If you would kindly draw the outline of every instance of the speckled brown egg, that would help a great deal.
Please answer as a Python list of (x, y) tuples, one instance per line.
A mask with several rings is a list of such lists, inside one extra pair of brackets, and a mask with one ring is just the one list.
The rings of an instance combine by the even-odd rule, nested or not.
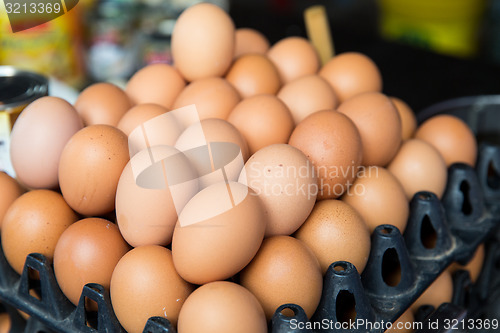
[(355, 125), (348, 117), (341, 113), (329, 110), (324, 110), (312, 114), (299, 123), (292, 133), (289, 144), (297, 148), (303, 152), (314, 165), (316, 174), (318, 178), (318, 199), (326, 199), (337, 198), (347, 191), (356, 177), (361, 161), (363, 150), (360, 135)]
[(431, 144), (440, 152), (448, 166), (459, 162), (468, 164), (474, 166), (476, 162), (477, 154), (477, 143), (474, 134), (465, 122), (457, 117), (450, 115), (438, 115), (429, 119), (419, 126), (415, 134), (415, 138), (423, 140)]
[(54, 271), (57, 282), (61, 290), (72, 303), (77, 305), (84, 285), (88, 283), (96, 283), (101, 284), (104, 288), (109, 289), (111, 277), (114, 269), (116, 265), (123, 255), (130, 249), (128, 245), (122, 237), (116, 225), (104, 219), (98, 218), (88, 218), (76, 222), (66, 229), (60, 237), (55, 249), (54, 256)]
[(153, 64), (145, 67), (135, 73), (128, 82), (125, 90), (133, 103), (138, 104), (152, 103), (160, 105), (168, 109), (171, 108), (175, 100), (186, 84), (185, 80), (175, 68), (166, 64)]
[(150, 103), (146, 103), (144, 104), (139, 104), (132, 108), (121, 118), (116, 127), (126, 134), (128, 136), (136, 128), (145, 122), (158, 116), (164, 114), (169, 111), (169, 110), (159, 105)]
[(371, 166), (362, 168), (359, 170), (357, 179), (349, 190), (342, 198), (343, 201), (349, 204), (360, 213), (367, 225), (371, 234), (378, 225), (385, 224), (390, 224), (396, 226), (402, 234), (406, 227), (407, 221), (409, 214), (409, 204), (404, 189), (397, 179), (389, 171), (381, 167)]
[(380, 92), (382, 89), (382, 81), (381, 74), (377, 66), (370, 58), (363, 54), (356, 52), (345, 52), (335, 56), (320, 69), (319, 74), (329, 82), (341, 102), (359, 94), (367, 92)]
[(465, 270), (469, 272), (471, 280), (474, 284), (476, 282), (481, 272), (483, 266), (485, 255), (485, 248), (484, 244), (480, 244), (477, 248), (472, 257), (466, 265), (462, 265), (456, 262), (452, 263), (447, 269), (452, 275), (458, 270)]
[(179, 314), (178, 327), (178, 332), (185, 333), (197, 333), (201, 332), (208, 333), (232, 332), (245, 333), (267, 333), (267, 324), (263, 309), (254, 295), (242, 286), (231, 282), (223, 281), (216, 281), (202, 286), (195, 290), (186, 300)]
[(407, 103), (400, 99), (395, 97), (390, 97), (390, 99), (396, 108), (399, 114), (401, 120), (402, 134), (402, 140), (407, 140), (413, 137), (417, 127), (417, 121), (416, 116), (412, 109), (411, 109)]
[(447, 303), (451, 302), (453, 293), (453, 283), (451, 275), (446, 269), (432, 283), (418, 298), (411, 306), (412, 312), (415, 314), (420, 306), (425, 305), (431, 305), (436, 309), (443, 303)]
[(363, 147), (363, 165), (373, 165), (384, 166), (388, 164), (396, 154), (401, 144), (401, 121), (398, 112), (393, 104), (388, 97), (380, 93), (375, 92), (373, 93), (366, 93), (358, 95), (344, 102), (338, 107), (337, 111), (345, 114), (355, 123), (360, 133)]
[(270, 46), (268, 39), (260, 32), (254, 29), (250, 28), (240, 28), (235, 30), (235, 48), (234, 57), (236, 58), (242, 55), (247, 54), (265, 54), (268, 50)]
[(313, 252), (301, 241), (289, 236), (276, 236), (265, 239), (254, 260), (240, 273), (240, 283), (254, 294), (263, 306), (268, 321), (280, 305), (287, 303), (293, 303), (302, 307), (308, 318), (312, 316), (319, 303), (322, 291), (323, 279), (320, 266)]
[(294, 127), (293, 118), (287, 106), (276, 96), (264, 94), (244, 99), (236, 105), (228, 117), (228, 121), (236, 127), (245, 138), (248, 145), (250, 154), (254, 154), (256, 151), (272, 144), (287, 143)]
[(176, 109), (185, 106), (193, 104), (196, 106), (200, 121), (201, 120), (211, 118), (227, 119), (231, 111), (241, 99), (236, 89), (225, 79), (216, 77), (201, 79), (190, 83), (178, 96), (173, 105), (172, 109)]
[(440, 198), (444, 192), (447, 180), (447, 168), (444, 160), (440, 153), (432, 146), (424, 141), (416, 139), (411, 139), (404, 142), (396, 155), (387, 168), (399, 181), (405, 190), (406, 195), (409, 201), (418, 191), (427, 191), (432, 192)]
[(307, 39), (300, 37), (288, 37), (279, 41), (270, 48), (267, 55), (277, 68), (282, 82), (286, 83), (305, 75), (315, 74), (319, 68), (319, 57), (314, 47)]
[(246, 98), (252, 96), (260, 94), (275, 94), (279, 89), (281, 85), (279, 74), (275, 66), (265, 55), (259, 54), (246, 54), (238, 58), (232, 65), (226, 75), (226, 79), (236, 88), (242, 98)]
[(216, 5), (208, 3), (200, 3), (192, 6), (185, 10), (178, 18), (172, 33), (171, 46), (174, 63), (176, 67), (188, 81), (192, 81), (215, 76), (223, 76), (231, 64), (234, 55), (235, 41), (235, 29), (233, 21), (226, 12)]
[(59, 164), (59, 179), (61, 191), (66, 201), (73, 209), (81, 214), (89, 216), (98, 216), (112, 211), (115, 206), (115, 198), (116, 190), (120, 176), (129, 159), (127, 136), (121, 131), (114, 127), (107, 125), (91, 125), (77, 132), (68, 142), (63, 150)]
[(302, 152), (295, 147), (285, 144), (275, 144), (263, 148), (255, 153), (247, 162), (239, 178), (240, 182), (252, 188), (260, 199), (265, 209), (267, 223), (266, 230), (266, 237), (277, 235), (289, 235), (296, 231), (304, 222), (314, 206), (318, 191), (317, 180), (312, 164)]
[(120, 259), (113, 272), (110, 284), (110, 293), (113, 309), (121, 325), (130, 333), (142, 333), (147, 320), (154, 316), (165, 317), (175, 327), (180, 310), (186, 299), (193, 290), (193, 286), (183, 280), (177, 273), (173, 264), (171, 251), (163, 247), (151, 245), (138, 247), (128, 252)]
[(132, 104), (127, 94), (120, 88), (110, 83), (97, 83), (91, 85), (82, 91), (78, 97), (74, 105), (81, 117), (85, 125), (105, 124), (107, 125), (116, 126), (120, 120), (132, 106)]
[(3, 219), (8, 209), (11, 205), (24, 191), (23, 189), (17, 181), (4, 172), (0, 172), (0, 187), (2, 190), (2, 196), (0, 199), (0, 229), (2, 224)]
[(295, 124), (297, 124), (309, 115), (320, 110), (335, 109), (338, 104), (338, 99), (328, 83), (324, 79), (317, 75), (307, 75), (289, 82), (283, 86), (277, 95), (288, 107), (292, 114)]
[(77, 220), (77, 216), (73, 211), (66, 203), (60, 194), (49, 190), (33, 190), (22, 195), (12, 204), (6, 213), (1, 230), (2, 245), (5, 256), (7, 260), (17, 273), (21, 274), (23, 269), (26, 256), (31, 253), (40, 253), (46, 256), (50, 261), (53, 258), (56, 245), (60, 236), (71, 224)]
[(338, 200), (324, 200), (316, 203), (310, 215), (294, 236), (305, 243), (315, 254), (321, 266), (324, 275), (329, 267), (334, 261), (347, 261), (353, 264), (359, 273), (362, 273), (369, 257), (371, 241), (370, 240), (370, 233), (361, 215), (353, 208), (345, 202)]

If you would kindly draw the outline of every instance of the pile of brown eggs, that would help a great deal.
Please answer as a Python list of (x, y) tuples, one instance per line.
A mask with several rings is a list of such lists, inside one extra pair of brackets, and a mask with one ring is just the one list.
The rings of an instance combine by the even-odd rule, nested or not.
[[(1, 241), (6, 258), (15, 271), (21, 274), (26, 256), (34, 251), (52, 259), (58, 285), (72, 303), (77, 304), (84, 284), (96, 282), (109, 289), (115, 314), (127, 332), (141, 332), (149, 316), (164, 316), (181, 332), (267, 332), (267, 323), (278, 306), (287, 302), (300, 305), (310, 319), (320, 300), (324, 273), (332, 262), (340, 260), (352, 262), (361, 274), (369, 257), (371, 232), (380, 224), (393, 224), (404, 232), (409, 212), (409, 201), (417, 191), (433, 191), (439, 198), (445, 189), (448, 166), (457, 161), (475, 165), (477, 147), (475, 137), (466, 124), (454, 116), (436, 116), (417, 128), (414, 112), (401, 100), (383, 95), (381, 74), (371, 58), (352, 52), (336, 55), (322, 67), (310, 41), (299, 37), (288, 37), (271, 46), (264, 36), (253, 29), (236, 29), (230, 17), (217, 6), (205, 3), (192, 6), (179, 17), (171, 40), (175, 65), (155, 64), (141, 69), (129, 81), (125, 90), (108, 83), (95, 83), (83, 91), (74, 105), (55, 97), (40, 98), (27, 107), (16, 122), (11, 137), (11, 158), (18, 179), (0, 173), (0, 205)], [(446, 272), (432, 286), (445, 294), (432, 301), (437, 292), (429, 292), (414, 305), (450, 301), (450, 272)], [(161, 127), (145, 128), (174, 110), (180, 114), (194, 105), (200, 121), (163, 122)], [(140, 185), (135, 167), (144, 171), (155, 164), (166, 186)], [(221, 149), (223, 165), (217, 166), (214, 150), (218, 143), (230, 143), (238, 149)], [(134, 150), (131, 137), (135, 133), (143, 133), (147, 148)], [(206, 149), (194, 154), (186, 153), (200, 147), (197, 136), (201, 127)], [(480, 249), (474, 263), (478, 273), (482, 261)], [(211, 168), (199, 161), (210, 154)], [(162, 161), (168, 160), (173, 168), (168, 171)], [(412, 320), (411, 310), (401, 320)]]

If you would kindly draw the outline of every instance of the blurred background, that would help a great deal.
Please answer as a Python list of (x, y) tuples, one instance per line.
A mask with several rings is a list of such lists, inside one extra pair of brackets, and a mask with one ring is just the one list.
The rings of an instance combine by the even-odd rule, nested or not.
[[(323, 1), (299, 0), (211, 0), (231, 14), (237, 28), (250, 27), (261, 31), (273, 43), (287, 36), (306, 36), (303, 13), (306, 8), (318, 4), (326, 6), (336, 53), (355, 51), (364, 53), (373, 59), (380, 68), (384, 82), (384, 93), (403, 99), (416, 111), (438, 102), (455, 97), (489, 94), (498, 94), (500, 90), (500, 0), (335, 0)], [(96, 81), (124, 82), (136, 71), (147, 64), (158, 62), (171, 63), (170, 36), (177, 17), (187, 7), (201, 1), (191, 0), (80, 0), (79, 4), (67, 14), (37, 27), (13, 34), (6, 15), (0, 16), (0, 65), (12, 65), (44, 73), (79, 90)]]

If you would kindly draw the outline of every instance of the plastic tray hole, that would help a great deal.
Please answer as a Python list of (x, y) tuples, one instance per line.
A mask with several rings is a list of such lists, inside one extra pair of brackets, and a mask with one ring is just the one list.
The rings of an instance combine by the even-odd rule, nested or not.
[(470, 192), (470, 187), (467, 181), (465, 180), (461, 182), (460, 187), (460, 191), (462, 192), (463, 196), (462, 209), (462, 213), (467, 216), (471, 215), (473, 208), (470, 201), (469, 190)]
[(285, 316), (286, 317), (295, 317), (297, 314), (295, 309), (288, 307), (286, 307), (281, 310), (281, 314)]
[(381, 229), (381, 233), (384, 234), (388, 235), (392, 233), (392, 229), (388, 227), (385, 227)]
[(389, 286), (393, 287), (397, 286), (400, 282), (401, 278), (401, 268), (399, 258), (397, 251), (393, 248), (388, 248), (385, 252), (383, 256), (382, 263), (382, 276), (385, 283)]
[(427, 249), (434, 249), (436, 245), (437, 241), (437, 234), (435, 229), (434, 228), (428, 215), (425, 215), (422, 221), (420, 234), (422, 245)]
[(489, 188), (496, 190), (500, 189), (500, 173), (495, 167), (492, 160), (489, 164), (488, 166), (487, 177), (487, 184)]
[(355, 308), (356, 304), (354, 295), (350, 292), (346, 290), (340, 290), (337, 296), (336, 303), (336, 312), (337, 322), (341, 323), (346, 322), (350, 322), (355, 321), (357, 313)]
[(338, 263), (334, 265), (334, 270), (337, 272), (342, 272), (346, 270), (347, 269), (347, 265), (343, 263)]
[(98, 328), (98, 303), (93, 300), (87, 297), (85, 297), (85, 322), (86, 326), (96, 329)]
[(42, 293), (40, 277), (39, 271), (30, 267), (28, 267), (28, 281), (29, 295), (38, 300), (42, 300)]

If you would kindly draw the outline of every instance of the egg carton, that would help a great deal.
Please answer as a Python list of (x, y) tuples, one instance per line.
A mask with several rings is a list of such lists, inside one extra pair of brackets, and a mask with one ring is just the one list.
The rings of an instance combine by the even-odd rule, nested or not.
[[(454, 296), (454, 304), (471, 307), (471, 313), (480, 308), (477, 304), (489, 298), (500, 310), (500, 288), (491, 289), (500, 285), (500, 265), (496, 266), (500, 253), (500, 234), (497, 227), (500, 223), (500, 189), (498, 185), (500, 170), (500, 146), (483, 142), (480, 146), (476, 170), (464, 164), (456, 164), (449, 167), (447, 187), (441, 201), (431, 192), (417, 192), (410, 204), (410, 215), (404, 235), (394, 226), (388, 224), (377, 227), (372, 235), (372, 245), (369, 260), (361, 276), (351, 263), (342, 261), (333, 263), (325, 274), (323, 293), (317, 310), (309, 323), (327, 321), (331, 329), (322, 329), (321, 332), (383, 332), (382, 328), (373, 327), (369, 328), (336, 329), (336, 323), (342, 323), (349, 311), (355, 311), (357, 320), (369, 323), (394, 322), (422, 293), (453, 260), (463, 264), (470, 259), (478, 245), (491, 236), (492, 241), (488, 243), (484, 269), (476, 286), (471, 286), (466, 272), (459, 272), (455, 276), (455, 284), (463, 287), (464, 293), (456, 292)], [(64, 296), (56, 282), (52, 265), (43, 255), (34, 253), (28, 256), (21, 277), (9, 266), (0, 247), (0, 299), (12, 320), (12, 332), (40, 333), (59, 332), (120, 333), (124, 331), (113, 312), (108, 291), (98, 284), (86, 284), (76, 307)], [(315, 333), (304, 325), (309, 322), (302, 308), (294, 304), (284, 304), (277, 309), (270, 323), (270, 333)], [(474, 107), (467, 106), (464, 101), (459, 113), (471, 126), (481, 141), (481, 135), (486, 133), (488, 139), (500, 132), (496, 127), (492, 133), (477, 126), (490, 126), (493, 116), (498, 127), (500, 115), (498, 108)], [(465, 318), (468, 311), (451, 304), (446, 304), (433, 312), (428, 306), (420, 309), (420, 320), (431, 320), (435, 318)], [(175, 333), (167, 318), (153, 317), (148, 320), (144, 333)], [(387, 281), (387, 271), (400, 266), (401, 278), (399, 284), (392, 286)], [(431, 248), (425, 247), (422, 237), (430, 232), (436, 236), (435, 245)], [(86, 306), (89, 299), (98, 304), (98, 312), (87, 311)], [(443, 106), (422, 113), (427, 116), (443, 112)], [(32, 316), (27, 322), (19, 315), (17, 308)], [(456, 103), (451, 103), (450, 113), (456, 109)], [(477, 110), (488, 109), (487, 116)], [(286, 314), (285, 309), (292, 310), (293, 316)], [(475, 118), (469, 114), (475, 109)], [(485, 118), (489, 124), (481, 125)], [(299, 328), (295, 323), (304, 323)], [(500, 96), (495, 100), (500, 104)], [(418, 333), (429, 332), (424, 329)]]

